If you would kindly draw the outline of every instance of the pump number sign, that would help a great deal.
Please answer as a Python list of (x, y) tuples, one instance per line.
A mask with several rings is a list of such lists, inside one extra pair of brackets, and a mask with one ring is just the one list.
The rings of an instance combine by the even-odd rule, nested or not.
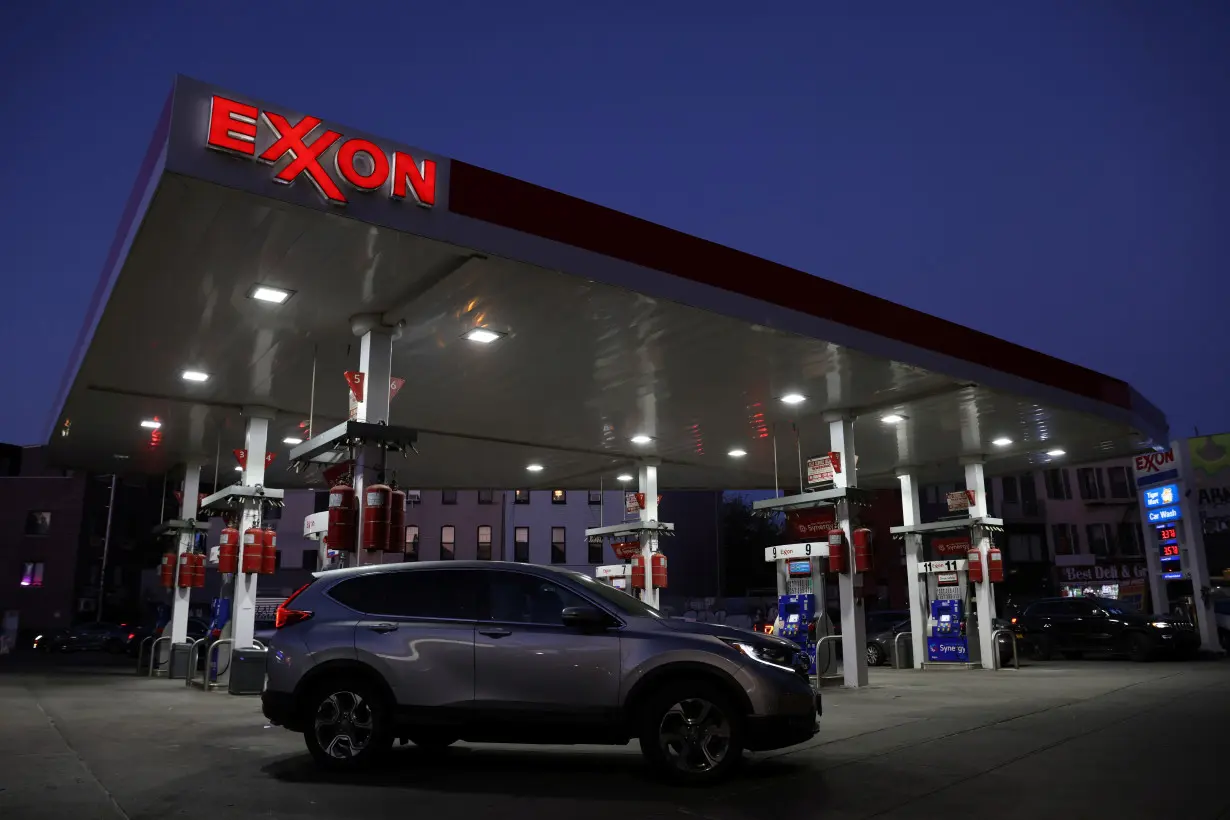
[(968, 561), (964, 559), (952, 559), (948, 560), (921, 562), (918, 565), (918, 570), (920, 574), (925, 574), (955, 572), (966, 571)]
[(769, 547), (765, 549), (765, 560), (768, 562), (791, 559), (800, 559), (812, 557), (828, 557), (828, 545), (824, 543), (800, 543), (787, 545)]

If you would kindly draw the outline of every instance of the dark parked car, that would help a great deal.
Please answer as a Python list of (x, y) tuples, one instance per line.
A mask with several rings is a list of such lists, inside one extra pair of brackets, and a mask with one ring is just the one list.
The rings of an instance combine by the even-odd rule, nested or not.
[[(124, 633), (124, 647), (128, 654), (135, 657), (138, 653), (140, 647), (144, 640), (152, 635), (156, 638), (162, 636), (164, 627), (146, 624)], [(205, 636), (208, 630), (208, 623), (198, 618), (189, 618), (187, 628), (187, 641), (194, 641)]]
[(1122, 601), (1094, 597), (1041, 599), (1032, 604), (1012, 622), (1018, 638), (1040, 661), (1059, 654), (1067, 658), (1078, 658), (1087, 653), (1106, 653), (1128, 657), (1137, 661), (1146, 661), (1163, 652), (1186, 656), (1193, 656), (1199, 648), (1199, 637), (1193, 625), (1171, 616), (1143, 614)]
[(63, 629), (57, 629), (35, 637), (33, 648), (48, 651), (67, 652), (74, 651), (105, 651), (118, 653), (124, 650), (128, 627), (122, 624), (102, 623), (86, 623)]
[[(875, 611), (866, 613), (866, 627), (867, 645), (866, 654), (868, 666), (874, 667), (884, 664), (892, 664), (896, 649), (894, 645), (896, 635), (910, 631), (910, 619), (908, 611), (895, 611)], [(908, 653), (910, 649), (907, 639), (902, 639), (901, 643), (903, 652)], [(906, 660), (910, 660), (907, 654)]]

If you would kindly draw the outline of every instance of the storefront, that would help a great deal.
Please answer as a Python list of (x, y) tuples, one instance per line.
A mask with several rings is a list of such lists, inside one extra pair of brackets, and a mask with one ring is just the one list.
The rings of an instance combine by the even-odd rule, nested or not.
[(1063, 597), (1101, 597), (1122, 600), (1144, 611), (1147, 586), (1147, 564), (1142, 560), (1130, 562), (1100, 562), (1092, 566), (1072, 566), (1056, 568), (1058, 586)]

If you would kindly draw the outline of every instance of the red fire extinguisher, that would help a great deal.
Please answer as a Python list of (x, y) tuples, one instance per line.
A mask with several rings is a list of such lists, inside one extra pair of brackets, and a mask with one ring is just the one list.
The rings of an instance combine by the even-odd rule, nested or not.
[(874, 567), (874, 554), (872, 544), (872, 531), (867, 528), (859, 528), (852, 531), (854, 572), (863, 573), (872, 571)]
[(979, 583), (983, 581), (983, 564), (981, 554), (977, 548), (970, 548), (967, 553), (967, 571), (969, 581)]
[(376, 484), (365, 488), (362, 515), (363, 529), (362, 546), (365, 551), (382, 551), (387, 548), (389, 541), (389, 532), (391, 520), (391, 488), (383, 484)]
[(330, 549), (346, 552), (355, 551), (356, 528), (355, 524), (357, 512), (354, 487), (339, 484), (331, 489), (329, 497), (327, 538)]
[(631, 585), (633, 589), (645, 589), (645, 570), (642, 561), (642, 555), (636, 553), (631, 560)]
[(667, 559), (665, 555), (659, 552), (652, 554), (651, 560), (652, 574), (652, 579), (655, 589), (663, 589), (667, 588)]
[(830, 572), (839, 573), (846, 572), (846, 559), (847, 545), (845, 540), (844, 533), (841, 529), (833, 529), (828, 532), (828, 567)]
[(191, 553), (187, 552), (179, 553), (178, 560), (178, 571), (177, 586), (182, 589), (191, 587), (193, 574)]
[(160, 567), (160, 578), (162, 586), (168, 589), (174, 587), (175, 579), (176, 553), (168, 551), (164, 553)]
[(264, 532), (260, 527), (254, 526), (245, 531), (244, 537), (241, 569), (243, 573), (259, 573), (262, 567), (264, 543)]
[(992, 582), (1002, 582), (1004, 577), (1002, 557), (1001, 551), (997, 548), (992, 547), (988, 551), (987, 555), (988, 573), (989, 580)]
[(266, 575), (273, 575), (276, 569), (277, 557), (277, 535), (276, 530), (270, 528), (264, 530), (264, 537), (261, 568), (260, 573)]
[(406, 512), (406, 504), (407, 496), (404, 490), (393, 487), (391, 494), (391, 511), (389, 537), (387, 550), (393, 552), (404, 552), (405, 548)]
[(233, 524), (227, 523), (221, 532), (219, 544), (218, 563), (218, 571), (224, 573), (235, 573), (238, 567), (239, 553), (239, 532)]
[(192, 569), (191, 586), (194, 588), (203, 588), (205, 585), (205, 576), (206, 556), (202, 553), (191, 553), (191, 563)]

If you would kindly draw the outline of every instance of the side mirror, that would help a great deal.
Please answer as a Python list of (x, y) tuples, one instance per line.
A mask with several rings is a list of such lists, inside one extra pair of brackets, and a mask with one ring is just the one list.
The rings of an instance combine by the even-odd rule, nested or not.
[(561, 618), (564, 624), (569, 627), (590, 631), (605, 629), (609, 624), (608, 616), (596, 608), (584, 606), (572, 606), (564, 608), (561, 612)]

